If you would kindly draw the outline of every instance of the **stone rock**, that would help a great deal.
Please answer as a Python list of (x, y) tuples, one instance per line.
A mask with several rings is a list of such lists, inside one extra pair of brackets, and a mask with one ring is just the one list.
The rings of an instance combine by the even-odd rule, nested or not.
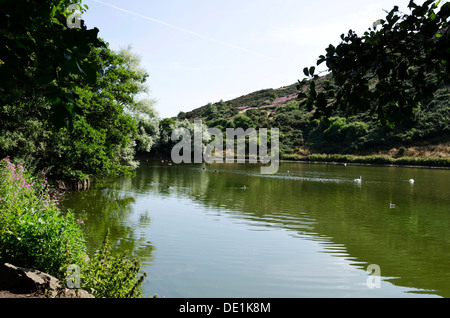
[(6, 263), (0, 266), (0, 290), (4, 290), (19, 294), (26, 294), (37, 293), (50, 298), (96, 298), (84, 290), (74, 290), (66, 288), (63, 285), (58, 279), (46, 273), (33, 269), (19, 267)]

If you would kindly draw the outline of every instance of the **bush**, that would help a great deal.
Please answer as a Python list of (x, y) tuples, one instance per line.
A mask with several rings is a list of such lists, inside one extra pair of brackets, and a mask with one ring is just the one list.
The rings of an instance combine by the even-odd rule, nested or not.
[(19, 266), (35, 268), (61, 279), (68, 264), (82, 264), (85, 256), (85, 239), (80, 226), (76, 221), (72, 213), (63, 215), (57, 206), (59, 204), (56, 198), (51, 198), (49, 192), (49, 186), (44, 174), (39, 178), (34, 178), (26, 172), (22, 165), (13, 165), (7, 157), (0, 162), (0, 262), (9, 262)]
[(146, 272), (138, 278), (137, 276), (140, 270), (140, 261), (136, 259), (130, 260), (125, 259), (126, 254), (116, 256), (111, 254), (111, 247), (109, 241), (109, 228), (102, 246), (89, 262), (83, 272), (82, 278), (83, 288), (97, 297), (108, 298), (135, 298), (141, 295), (140, 287), (146, 275)]
[(125, 260), (125, 255), (117, 256), (111, 254), (107, 235), (101, 250), (89, 261), (87, 256), (85, 237), (81, 228), (83, 221), (76, 220), (74, 214), (70, 211), (64, 215), (58, 207), (59, 203), (56, 196), (51, 197), (50, 188), (44, 173), (40, 173), (38, 177), (34, 177), (26, 171), (22, 165), (15, 165), (7, 158), (0, 161), (0, 263), (8, 262), (18, 266), (37, 269), (65, 281), (68, 265), (75, 264), (81, 268), (82, 283), (81, 288), (88, 290), (96, 297), (139, 297), (141, 292), (140, 285), (146, 275), (136, 278), (141, 266), (139, 260)]

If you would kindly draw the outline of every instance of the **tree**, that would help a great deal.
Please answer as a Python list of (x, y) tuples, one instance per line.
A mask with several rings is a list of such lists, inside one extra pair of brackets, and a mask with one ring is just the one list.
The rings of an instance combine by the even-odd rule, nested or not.
[(154, 105), (155, 101), (151, 99), (141, 99), (135, 103), (134, 107), (130, 110), (133, 117), (136, 123), (138, 130), (136, 138), (137, 145), (136, 147), (136, 151), (142, 153), (151, 153), (152, 148), (160, 137), (159, 124), (159, 119), (153, 105)]
[(133, 116), (140, 114), (139, 108), (143, 109), (144, 105), (138, 105), (136, 96), (144, 90), (147, 74), (132, 67), (129, 58), (111, 50), (107, 46), (93, 49), (92, 53), (95, 63), (101, 67), (103, 71), (94, 84), (87, 84), (79, 77), (75, 77), (74, 93), (79, 97), (77, 103), (80, 110), (73, 118), (73, 131), (66, 127), (50, 131), (53, 136), (53, 143), (47, 145), (47, 153), (43, 163), (51, 167), (50, 173), (57, 177), (72, 177), (77, 179), (94, 175), (106, 175), (111, 176), (129, 174), (136, 168), (138, 163), (134, 160), (136, 141), (139, 137), (139, 125)]
[(88, 85), (80, 75), (73, 75), (73, 93), (77, 95), (77, 105), (79, 109), (72, 117), (72, 127), (57, 127), (51, 123), (52, 112), (50, 103), (42, 96), (27, 97), (20, 95), (0, 108), (0, 155), (11, 157), (41, 170), (45, 169), (52, 178), (72, 179), (79, 180), (94, 175), (106, 175), (111, 176), (129, 174), (137, 167), (137, 161), (134, 160), (136, 148), (147, 151), (151, 149), (158, 134), (156, 114), (153, 108), (153, 101), (145, 98), (137, 99), (138, 95), (147, 90), (144, 84), (148, 75), (130, 62), (130, 52), (121, 55), (106, 47), (92, 49), (92, 60), (104, 70), (94, 83)]
[[(135, 88), (133, 92), (131, 93), (133, 98), (128, 104), (124, 105), (126, 112), (130, 113), (136, 123), (137, 128), (136, 143), (136, 150), (141, 153), (149, 153), (159, 137), (159, 121), (158, 114), (154, 107), (156, 100), (148, 97), (149, 89), (146, 82), (146, 78), (148, 77), (147, 71), (140, 66), (141, 58), (133, 52), (131, 46), (120, 49), (118, 53), (124, 60), (123, 67), (137, 76), (129, 79), (127, 85)], [(125, 83), (121, 83), (123, 86)]]
[(245, 130), (254, 126), (253, 123), (253, 122), (249, 117), (244, 114), (239, 114), (237, 115), (236, 115), (233, 121), (236, 128), (241, 128)]
[(206, 106), (206, 107), (205, 111), (202, 114), (202, 116), (205, 116), (209, 118), (207, 119), (212, 119), (216, 117), (218, 112), (217, 106), (210, 103)]
[(208, 143), (211, 139), (211, 136), (208, 131), (208, 127), (200, 121), (200, 123), (192, 122), (186, 119), (182, 120), (175, 120), (171, 118), (165, 118), (160, 121), (160, 137), (157, 146), (160, 155), (165, 156), (170, 156), (172, 149), (179, 141), (185, 137), (187, 138), (188, 136), (181, 136), (183, 135), (178, 133), (178, 140), (172, 140), (172, 135), (174, 131), (177, 133), (177, 128), (182, 130), (179, 132), (187, 131), (189, 132), (189, 137), (191, 138), (191, 151), (194, 152), (195, 148), (195, 144), (196, 138), (201, 138), (202, 147)]
[(0, 0), (0, 7), (0, 73), (0, 106), (13, 102), (18, 95), (30, 98), (37, 96), (44, 97), (50, 106), (51, 122), (58, 127), (66, 125), (72, 126), (72, 120), (75, 113), (80, 110), (76, 102), (77, 96), (74, 92), (74, 85), (73, 76), (80, 75), (86, 83), (96, 83), (99, 67), (93, 62), (92, 48), (104, 46), (103, 42), (98, 39), (98, 28), (88, 29), (82, 20), (78, 20), (80, 26), (72, 27), (69, 22), (74, 13), (69, 8), (76, 8), (81, 11), (87, 9), (87, 6), (82, 7), (77, 0), (20, 0), (14, 1)]
[(383, 124), (392, 124), (412, 117), (424, 102), (432, 98), (434, 93), (443, 85), (450, 83), (450, 44), (449, 25), (450, 3), (446, 3), (439, 7), (440, 1), (429, 0), (418, 6), (411, 0), (409, 4), (410, 14), (401, 13), (396, 5), (384, 19), (377, 20), (362, 36), (358, 36), (353, 30), (341, 35), (341, 43), (337, 46), (330, 45), (326, 50), (326, 54), (319, 57), (317, 65), (325, 63), (330, 74), (329, 81), (325, 81), (315, 73), (316, 67), (304, 68), (305, 79), (299, 83), (298, 87), (301, 91), (298, 97), (309, 111), (315, 109), (315, 117), (330, 117), (335, 111), (343, 111), (346, 116), (368, 111), (373, 118)]

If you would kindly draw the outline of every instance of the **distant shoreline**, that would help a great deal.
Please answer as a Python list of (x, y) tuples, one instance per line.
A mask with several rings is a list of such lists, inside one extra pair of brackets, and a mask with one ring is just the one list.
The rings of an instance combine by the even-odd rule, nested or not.
[[(348, 165), (361, 166), (369, 166), (390, 167), (395, 167), (416, 168), (441, 169), (447, 170), (450, 169), (450, 166), (437, 166), (415, 165), (405, 165), (397, 164), (367, 163), (363, 163), (353, 162), (351, 163), (347, 163)], [(319, 161), (297, 160), (280, 160), (281, 163), (294, 163), (315, 164), (329, 164), (342, 165), (345, 163), (339, 162)]]
[(361, 156), (351, 155), (329, 154), (294, 155), (284, 154), (280, 160), (280, 162), (292, 162), (315, 163), (343, 164), (354, 165), (386, 166), (395, 167), (435, 168), (444, 169), (450, 169), (450, 158), (439, 158), (417, 157), (403, 157), (395, 158), (384, 155), (371, 155)]
[[(408, 157), (394, 158), (383, 155), (369, 155), (365, 156), (347, 155), (340, 155), (336, 154), (332, 155), (315, 154), (309, 155), (285, 155), (280, 156), (279, 163), (286, 163), (325, 164), (345, 165), (344, 164), (350, 165), (371, 166), (394, 167), (428, 168), (437, 169), (450, 169), (450, 158), (438, 158), (416, 157)], [(136, 158), (141, 161), (156, 160), (163, 160), (163, 162), (171, 162), (170, 157), (154, 156), (140, 156)], [(245, 157), (246, 163), (248, 163), (249, 157)]]

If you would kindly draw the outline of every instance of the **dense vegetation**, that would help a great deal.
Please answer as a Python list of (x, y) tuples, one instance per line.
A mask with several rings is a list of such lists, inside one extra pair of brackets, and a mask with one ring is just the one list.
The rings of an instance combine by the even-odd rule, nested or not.
[[(368, 112), (361, 113), (347, 117), (341, 112), (334, 112), (330, 118), (318, 119), (314, 117), (314, 112), (300, 106), (296, 98), (296, 84), (286, 87), (275, 89), (265, 90), (225, 102), (220, 102), (204, 106), (189, 112), (179, 114), (177, 118), (191, 120), (202, 119), (207, 126), (220, 128), (225, 132), (226, 128), (243, 127), (266, 128), (275, 127), (280, 129), (280, 144), (282, 154), (290, 158), (300, 158), (286, 155), (317, 153), (365, 155), (388, 151), (395, 148), (399, 151), (394, 156), (408, 156), (407, 148), (419, 145), (448, 143), (450, 128), (450, 89), (446, 87), (437, 90), (433, 99), (423, 104), (421, 111), (416, 114), (415, 118), (409, 119), (392, 127), (374, 122)], [(322, 82), (329, 81), (329, 75), (321, 78)]]
[(141, 293), (140, 286), (145, 276), (145, 273), (139, 277), (140, 263), (137, 259), (130, 260), (126, 259), (126, 255), (113, 255), (108, 240), (108, 233), (106, 233), (105, 240), (98, 252), (89, 256), (86, 251), (85, 235), (82, 228), (85, 224), (83, 220), (75, 219), (73, 212), (64, 213), (58, 208), (59, 203), (58, 199), (52, 192), (45, 173), (37, 175), (30, 174), (23, 166), (12, 163), (9, 158), (5, 158), (0, 163), (0, 262), (8, 262), (19, 266), (35, 268), (54, 276), (62, 281), (66, 281), (68, 273), (68, 266), (73, 264), (79, 266), (81, 277), (81, 287), (97, 297), (138, 297)]
[(0, 206), (1, 210), (0, 219), (0, 260), (10, 262), (19, 266), (28, 266), (32, 264), (38, 268), (58, 277), (63, 276), (64, 272), (63, 264), (80, 264), (83, 259), (83, 252), (84, 237), (79, 226), (71, 213), (62, 216), (57, 206), (59, 202), (51, 195), (46, 175), (33, 176), (28, 173), (22, 165), (15, 165), (7, 158), (0, 161)]
[[(1, 29), (2, 43), (8, 44), (0, 50), (0, 75), (2, 79), (0, 87), (0, 158), (8, 156), (16, 162), (20, 162), (39, 171), (45, 170), (51, 179), (84, 179), (97, 175), (122, 175), (132, 173), (137, 164), (134, 157), (136, 151), (149, 151), (158, 132), (157, 115), (152, 106), (153, 101), (149, 97), (136, 98), (148, 92), (145, 82), (148, 75), (139, 66), (139, 58), (128, 48), (115, 52), (109, 49), (108, 44), (97, 37), (97, 29), (87, 30), (83, 23), (81, 28), (70, 28), (65, 24), (70, 12), (65, 10), (71, 1), (47, 1), (32, 4), (25, 0), (23, 6), (3, 1), (1, 11), (3, 15)], [(20, 20), (28, 15), (29, 19)]]
[(148, 75), (139, 67), (139, 58), (128, 48), (115, 52), (109, 49), (109, 45), (97, 36), (98, 29), (88, 29), (81, 19), (69, 24), (72, 15), (69, 6), (82, 9), (78, 2), (70, 0), (18, 1), (2, 1), (0, 3), (0, 107), (0, 158), (4, 158), (0, 164), (0, 262), (10, 262), (16, 265), (40, 269), (64, 281), (68, 264), (75, 264), (81, 268), (82, 287), (98, 297), (139, 297), (143, 276), (137, 278), (141, 263), (135, 260), (127, 260), (125, 255), (116, 256), (111, 253), (107, 238), (98, 253), (87, 256), (82, 221), (76, 220), (71, 212), (64, 213), (58, 208), (59, 202), (50, 189), (52, 181), (59, 179), (70, 181), (84, 180), (94, 176), (115, 176), (132, 174), (138, 163), (135, 159), (135, 152), (149, 152), (159, 132), (157, 115), (153, 108), (153, 100), (146, 96), (138, 98), (148, 92), (145, 82)]
[(413, 118), (420, 109), (423, 102), (431, 99), (438, 88), (450, 84), (450, 38), (449, 29), (450, 3), (431, 0), (424, 1), (420, 6), (412, 0), (408, 3), (409, 14), (402, 13), (396, 5), (384, 19), (379, 19), (361, 37), (351, 30), (341, 36), (341, 43), (336, 46), (330, 44), (325, 55), (320, 55), (316, 65), (326, 64), (327, 69), (332, 75), (326, 85), (318, 86), (319, 76), (315, 74), (315, 66), (304, 68), (305, 79), (300, 83), (301, 88), (307, 90), (298, 94), (303, 104), (310, 110), (314, 109), (316, 117), (330, 117), (334, 111), (340, 110), (348, 116), (367, 111), (372, 118), (383, 124), (393, 125), (406, 119)]

